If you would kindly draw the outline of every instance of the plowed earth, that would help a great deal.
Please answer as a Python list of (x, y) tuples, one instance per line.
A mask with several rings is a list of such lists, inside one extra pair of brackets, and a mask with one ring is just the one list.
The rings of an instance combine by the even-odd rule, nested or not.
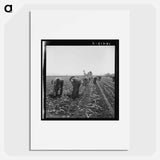
[[(103, 119), (108, 118), (113, 118), (113, 115), (110, 110), (109, 107), (110, 106), (114, 109), (115, 99), (115, 94), (114, 83), (111, 79), (104, 77), (102, 77), (101, 81), (98, 81), (99, 85), (95, 84), (94, 85), (92, 81), (86, 86), (82, 86), (81, 84), (80, 90), (79, 97), (74, 100), (70, 98), (70, 96), (72, 92), (72, 86), (69, 80), (69, 76), (59, 77), (64, 80), (63, 93), (61, 97), (54, 98), (52, 97), (53, 91), (53, 85), (51, 84), (51, 80), (53, 80), (57, 77), (53, 76), (48, 76), (46, 79), (46, 118), (52, 118), (50, 119), (59, 118), (70, 118), (68, 119), (77, 118), (79, 119), (84, 118), (92, 119), (99, 118)], [(107, 99), (110, 105), (109, 106), (108, 107), (105, 98)]]

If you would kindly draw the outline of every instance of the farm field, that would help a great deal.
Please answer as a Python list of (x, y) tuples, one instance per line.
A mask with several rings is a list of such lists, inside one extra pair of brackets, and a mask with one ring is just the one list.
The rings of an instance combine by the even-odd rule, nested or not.
[[(92, 80), (87, 86), (80, 86), (80, 92), (79, 97), (74, 100), (69, 97), (70, 94), (71, 96), (72, 90), (72, 85), (69, 80), (70, 76), (60, 76), (60, 78), (64, 80), (63, 93), (61, 97), (52, 98), (50, 95), (52, 95), (53, 91), (53, 84), (50, 82), (59, 76), (46, 76), (46, 118), (49, 119), (59, 118), (61, 119), (65, 118), (70, 119), (76, 119), (74, 118), (81, 119), (107, 119), (114, 118), (115, 107), (115, 87), (114, 83), (111, 78), (103, 76), (102, 79), (95, 84), (94, 84)], [(78, 77), (82, 79), (82, 76)]]

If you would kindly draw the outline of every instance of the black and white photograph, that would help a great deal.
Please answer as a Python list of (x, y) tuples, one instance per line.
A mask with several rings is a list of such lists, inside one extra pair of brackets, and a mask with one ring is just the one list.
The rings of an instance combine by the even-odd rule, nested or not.
[(119, 40), (116, 39), (110, 40), (47, 40), (43, 39), (41, 42), (41, 120), (119, 120)]

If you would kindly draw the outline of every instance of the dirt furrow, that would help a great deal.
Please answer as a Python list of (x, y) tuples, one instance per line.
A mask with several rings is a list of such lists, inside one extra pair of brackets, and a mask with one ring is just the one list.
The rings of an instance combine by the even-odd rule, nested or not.
[(106, 110), (109, 110), (112, 116), (114, 117), (114, 110), (108, 99), (105, 95), (102, 88), (101, 87), (98, 81), (97, 84), (98, 89), (99, 87), (100, 92), (103, 97), (104, 101), (105, 99), (106, 106)]

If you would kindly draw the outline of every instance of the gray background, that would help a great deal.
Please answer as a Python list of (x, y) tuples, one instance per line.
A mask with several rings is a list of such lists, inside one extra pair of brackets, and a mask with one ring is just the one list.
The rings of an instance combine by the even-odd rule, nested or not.
[[(135, 155), (143, 155), (150, 156), (155, 153), (156, 141), (155, 137), (156, 121), (156, 108), (155, 99), (156, 95), (155, 80), (155, 70), (156, 54), (155, 50), (156, 38), (155, 31), (156, 23), (155, 25), (156, 16), (154, 7), (150, 5), (112, 5), (80, 6), (60, 6), (44, 5), (42, 6), (36, 5), (24, 6), (5, 26), (5, 67), (5, 95), (4, 118), (4, 151), (10, 156), (48, 156), (52, 155), (57, 156), (65, 156), (78, 154), (80, 156), (88, 156), (92, 153), (92, 156), (119, 155), (124, 155), (128, 156)], [(66, 9), (120, 9), (126, 9), (130, 11), (130, 84), (130, 150), (126, 152), (91, 152), (77, 152), (49, 152), (45, 151), (41, 152), (35, 151), (29, 151), (29, 22), (29, 10), (36, 9), (58, 9), (62, 7), (62, 8)]]

